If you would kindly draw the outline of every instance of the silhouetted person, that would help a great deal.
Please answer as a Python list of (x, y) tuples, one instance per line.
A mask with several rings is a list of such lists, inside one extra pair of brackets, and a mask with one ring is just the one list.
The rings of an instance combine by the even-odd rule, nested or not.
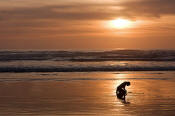
[(126, 92), (125, 86), (129, 86), (130, 84), (130, 82), (124, 82), (118, 86), (116, 92), (118, 98), (124, 100), (125, 100), (125, 96), (127, 95), (127, 90)]

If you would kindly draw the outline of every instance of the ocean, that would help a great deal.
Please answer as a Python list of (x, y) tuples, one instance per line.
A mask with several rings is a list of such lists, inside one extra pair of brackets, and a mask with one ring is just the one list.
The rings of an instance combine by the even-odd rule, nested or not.
[[(60, 116), (64, 115), (77, 116), (91, 115), (96, 116), (102, 116), (100, 115), (109, 116), (113, 115), (122, 116), (126, 115), (131, 116), (141, 116), (139, 115), (148, 116), (174, 116), (175, 114), (175, 50), (123, 50), (101, 51), (56, 51), (58, 50), (51, 51), (47, 50), (43, 51), (1, 50), (0, 53), (0, 115), (6, 116), (19, 115), (24, 116), (28, 115), (39, 116)], [(128, 92), (125, 100), (118, 99), (116, 95), (116, 87), (124, 81), (130, 81), (131, 85), (126, 87)]]
[(115, 50), (113, 51), (0, 51), (0, 72), (85, 72), (106, 71), (171, 71), (175, 70), (175, 50), (140, 50)]

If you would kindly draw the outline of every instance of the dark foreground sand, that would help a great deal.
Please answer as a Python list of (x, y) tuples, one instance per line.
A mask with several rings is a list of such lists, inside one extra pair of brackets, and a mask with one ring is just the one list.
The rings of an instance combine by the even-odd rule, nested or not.
[[(79, 73), (0, 73), (0, 115), (6, 116), (23, 115), (21, 116), (30, 115), (40, 115), (44, 116), (65, 115), (104, 115), (109, 116), (114, 115), (121, 116), (119, 115), (148, 116), (171, 116), (175, 115), (175, 72), (171, 71), (172, 72), (111, 72)], [(129, 93), (126, 97), (126, 101), (118, 100), (115, 94), (116, 86), (126, 80), (131, 82), (131, 86), (127, 88)]]

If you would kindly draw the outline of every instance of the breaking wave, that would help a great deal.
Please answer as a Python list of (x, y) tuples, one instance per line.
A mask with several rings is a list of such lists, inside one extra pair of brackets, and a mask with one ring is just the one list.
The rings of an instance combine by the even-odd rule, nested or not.
[(24, 60), (45, 60), (64, 61), (74, 61), (83, 62), (102, 61), (144, 61), (175, 61), (175, 50), (114, 50), (112, 51), (0, 51), (0, 61), (5, 61)]

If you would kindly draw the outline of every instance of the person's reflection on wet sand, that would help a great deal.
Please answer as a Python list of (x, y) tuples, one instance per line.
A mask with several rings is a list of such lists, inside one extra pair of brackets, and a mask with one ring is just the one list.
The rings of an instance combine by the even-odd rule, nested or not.
[(130, 82), (124, 82), (118, 86), (116, 91), (116, 95), (118, 99), (122, 100), (122, 103), (129, 104), (129, 102), (127, 102), (125, 96), (126, 98), (127, 92), (128, 91), (124, 88), (127, 86), (130, 86)]
[(120, 98), (122, 97), (118, 96), (117, 97), (122, 103), (126, 104), (130, 104), (130, 102), (126, 100), (125, 96), (127, 95), (123, 96), (125, 97)]

